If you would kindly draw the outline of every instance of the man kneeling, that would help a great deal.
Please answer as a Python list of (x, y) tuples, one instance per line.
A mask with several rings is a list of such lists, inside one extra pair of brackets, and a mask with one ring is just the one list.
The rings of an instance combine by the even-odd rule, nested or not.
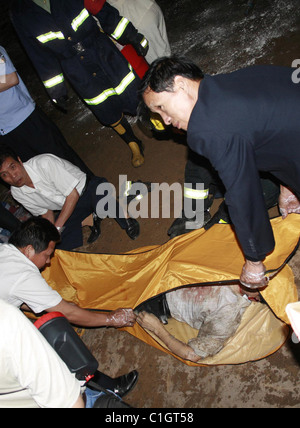
[[(44, 154), (36, 156), (23, 164), (20, 158), (8, 147), (0, 144), (0, 178), (5, 182), (10, 185), (13, 198), (22, 205), (34, 216), (41, 216), (54, 224), (61, 234), (61, 241), (55, 248), (70, 251), (83, 245), (83, 240), (81, 227), (89, 216), (93, 215), (94, 225), (87, 243), (92, 243), (101, 235), (100, 224), (102, 218), (97, 215), (97, 206), (100, 200), (104, 198), (104, 194), (98, 192), (98, 186), (108, 181), (103, 177), (95, 177), (90, 178), (77, 167), (69, 162), (51, 154)], [(114, 200), (116, 208), (115, 220), (131, 239), (136, 239), (140, 232), (139, 224), (136, 219), (129, 218), (125, 212), (121, 212), (118, 202)]]

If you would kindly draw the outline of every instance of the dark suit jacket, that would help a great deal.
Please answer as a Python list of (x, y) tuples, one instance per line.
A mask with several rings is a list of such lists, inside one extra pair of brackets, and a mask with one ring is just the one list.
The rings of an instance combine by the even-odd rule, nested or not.
[(295, 70), (287, 67), (265, 66), (252, 66), (232, 73), (213, 76), (206, 75), (200, 84), (199, 97), (190, 119), (188, 129), (188, 143), (192, 150), (208, 158), (218, 173), (226, 189), (225, 198), (236, 233), (246, 257), (251, 260), (262, 260), (274, 247), (274, 239), (263, 197), (258, 171), (268, 171), (280, 180), (282, 184), (289, 186), (300, 197), (300, 85), (292, 82), (292, 75)]

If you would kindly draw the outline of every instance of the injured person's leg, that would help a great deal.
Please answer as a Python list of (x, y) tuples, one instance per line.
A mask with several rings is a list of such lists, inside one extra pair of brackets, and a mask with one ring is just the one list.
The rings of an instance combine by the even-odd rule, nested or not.
[(248, 299), (242, 296), (238, 286), (200, 286), (198, 287), (187, 287), (176, 290), (166, 294), (166, 296), (171, 316), (177, 320), (186, 323), (195, 329), (199, 330), (198, 336), (188, 341), (187, 344), (180, 341), (171, 335), (160, 321), (155, 316), (144, 311), (139, 314), (137, 320), (142, 327), (152, 332), (175, 354), (184, 359), (196, 362), (219, 353), (229, 338), (234, 335), (241, 321), (242, 316), (247, 308), (251, 303)]

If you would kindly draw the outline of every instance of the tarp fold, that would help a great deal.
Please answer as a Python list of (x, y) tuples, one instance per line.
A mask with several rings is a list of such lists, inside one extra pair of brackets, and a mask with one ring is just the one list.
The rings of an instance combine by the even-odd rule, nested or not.
[[(125, 254), (92, 254), (73, 252), (56, 251), (50, 266), (43, 273), (44, 279), (67, 300), (74, 302), (84, 308), (107, 311), (119, 308), (135, 308), (150, 298), (182, 286), (213, 284), (228, 284), (233, 281), (238, 281), (244, 261), (244, 257), (231, 226), (222, 224), (214, 226), (207, 231), (200, 229), (175, 238), (160, 246), (145, 247)], [(284, 323), (289, 323), (285, 310), (286, 304), (299, 301), (292, 271), (286, 263), (291, 254), (296, 251), (299, 242), (300, 216), (292, 213), (284, 220), (278, 218), (271, 220), (276, 244), (275, 250), (265, 260), (266, 270), (280, 270), (271, 280), (268, 287), (261, 293), (268, 305), (255, 304), (246, 310), (240, 328), (245, 333), (244, 340), (239, 335), (236, 343), (243, 355), (238, 356), (237, 349), (230, 351), (235, 344), (231, 341), (223, 350), (226, 356), (208, 361), (204, 364), (235, 364), (261, 358), (277, 350), (285, 341), (288, 331)], [(125, 330), (151, 345), (168, 352), (156, 339), (142, 329), (139, 325)], [(186, 342), (191, 338), (185, 335), (196, 334), (188, 329), (183, 336)], [(181, 337), (181, 332), (173, 334)], [(184, 361), (191, 366), (195, 364)], [(170, 321), (169, 327), (173, 325)]]

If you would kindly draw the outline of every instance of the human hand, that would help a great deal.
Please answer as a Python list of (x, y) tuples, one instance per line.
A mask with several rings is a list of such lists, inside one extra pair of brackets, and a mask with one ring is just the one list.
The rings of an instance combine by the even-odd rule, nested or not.
[(147, 40), (142, 34), (138, 33), (136, 37), (136, 40), (132, 41), (132, 45), (136, 51), (138, 55), (144, 57), (147, 55), (149, 48), (149, 44)]
[(295, 213), (300, 214), (300, 202), (298, 198), (290, 191), (289, 192), (286, 188), (286, 191), (281, 193), (279, 197), (278, 203), (279, 205), (279, 209), (283, 219), (284, 219), (291, 213)]
[(240, 283), (244, 286), (251, 289), (258, 289), (266, 287), (268, 285), (269, 279), (265, 275), (266, 269), (263, 263), (259, 261), (260, 262), (254, 262), (247, 260), (244, 264), (240, 278)]
[(138, 314), (137, 319), (138, 324), (145, 329), (146, 329), (155, 333), (155, 328), (156, 326), (160, 326), (160, 322), (158, 318), (154, 315), (145, 311), (143, 311)]
[(135, 324), (136, 320), (136, 316), (133, 311), (132, 309), (116, 309), (118, 310), (114, 311), (107, 315), (107, 325), (110, 326), (117, 328), (126, 327), (131, 327)]

